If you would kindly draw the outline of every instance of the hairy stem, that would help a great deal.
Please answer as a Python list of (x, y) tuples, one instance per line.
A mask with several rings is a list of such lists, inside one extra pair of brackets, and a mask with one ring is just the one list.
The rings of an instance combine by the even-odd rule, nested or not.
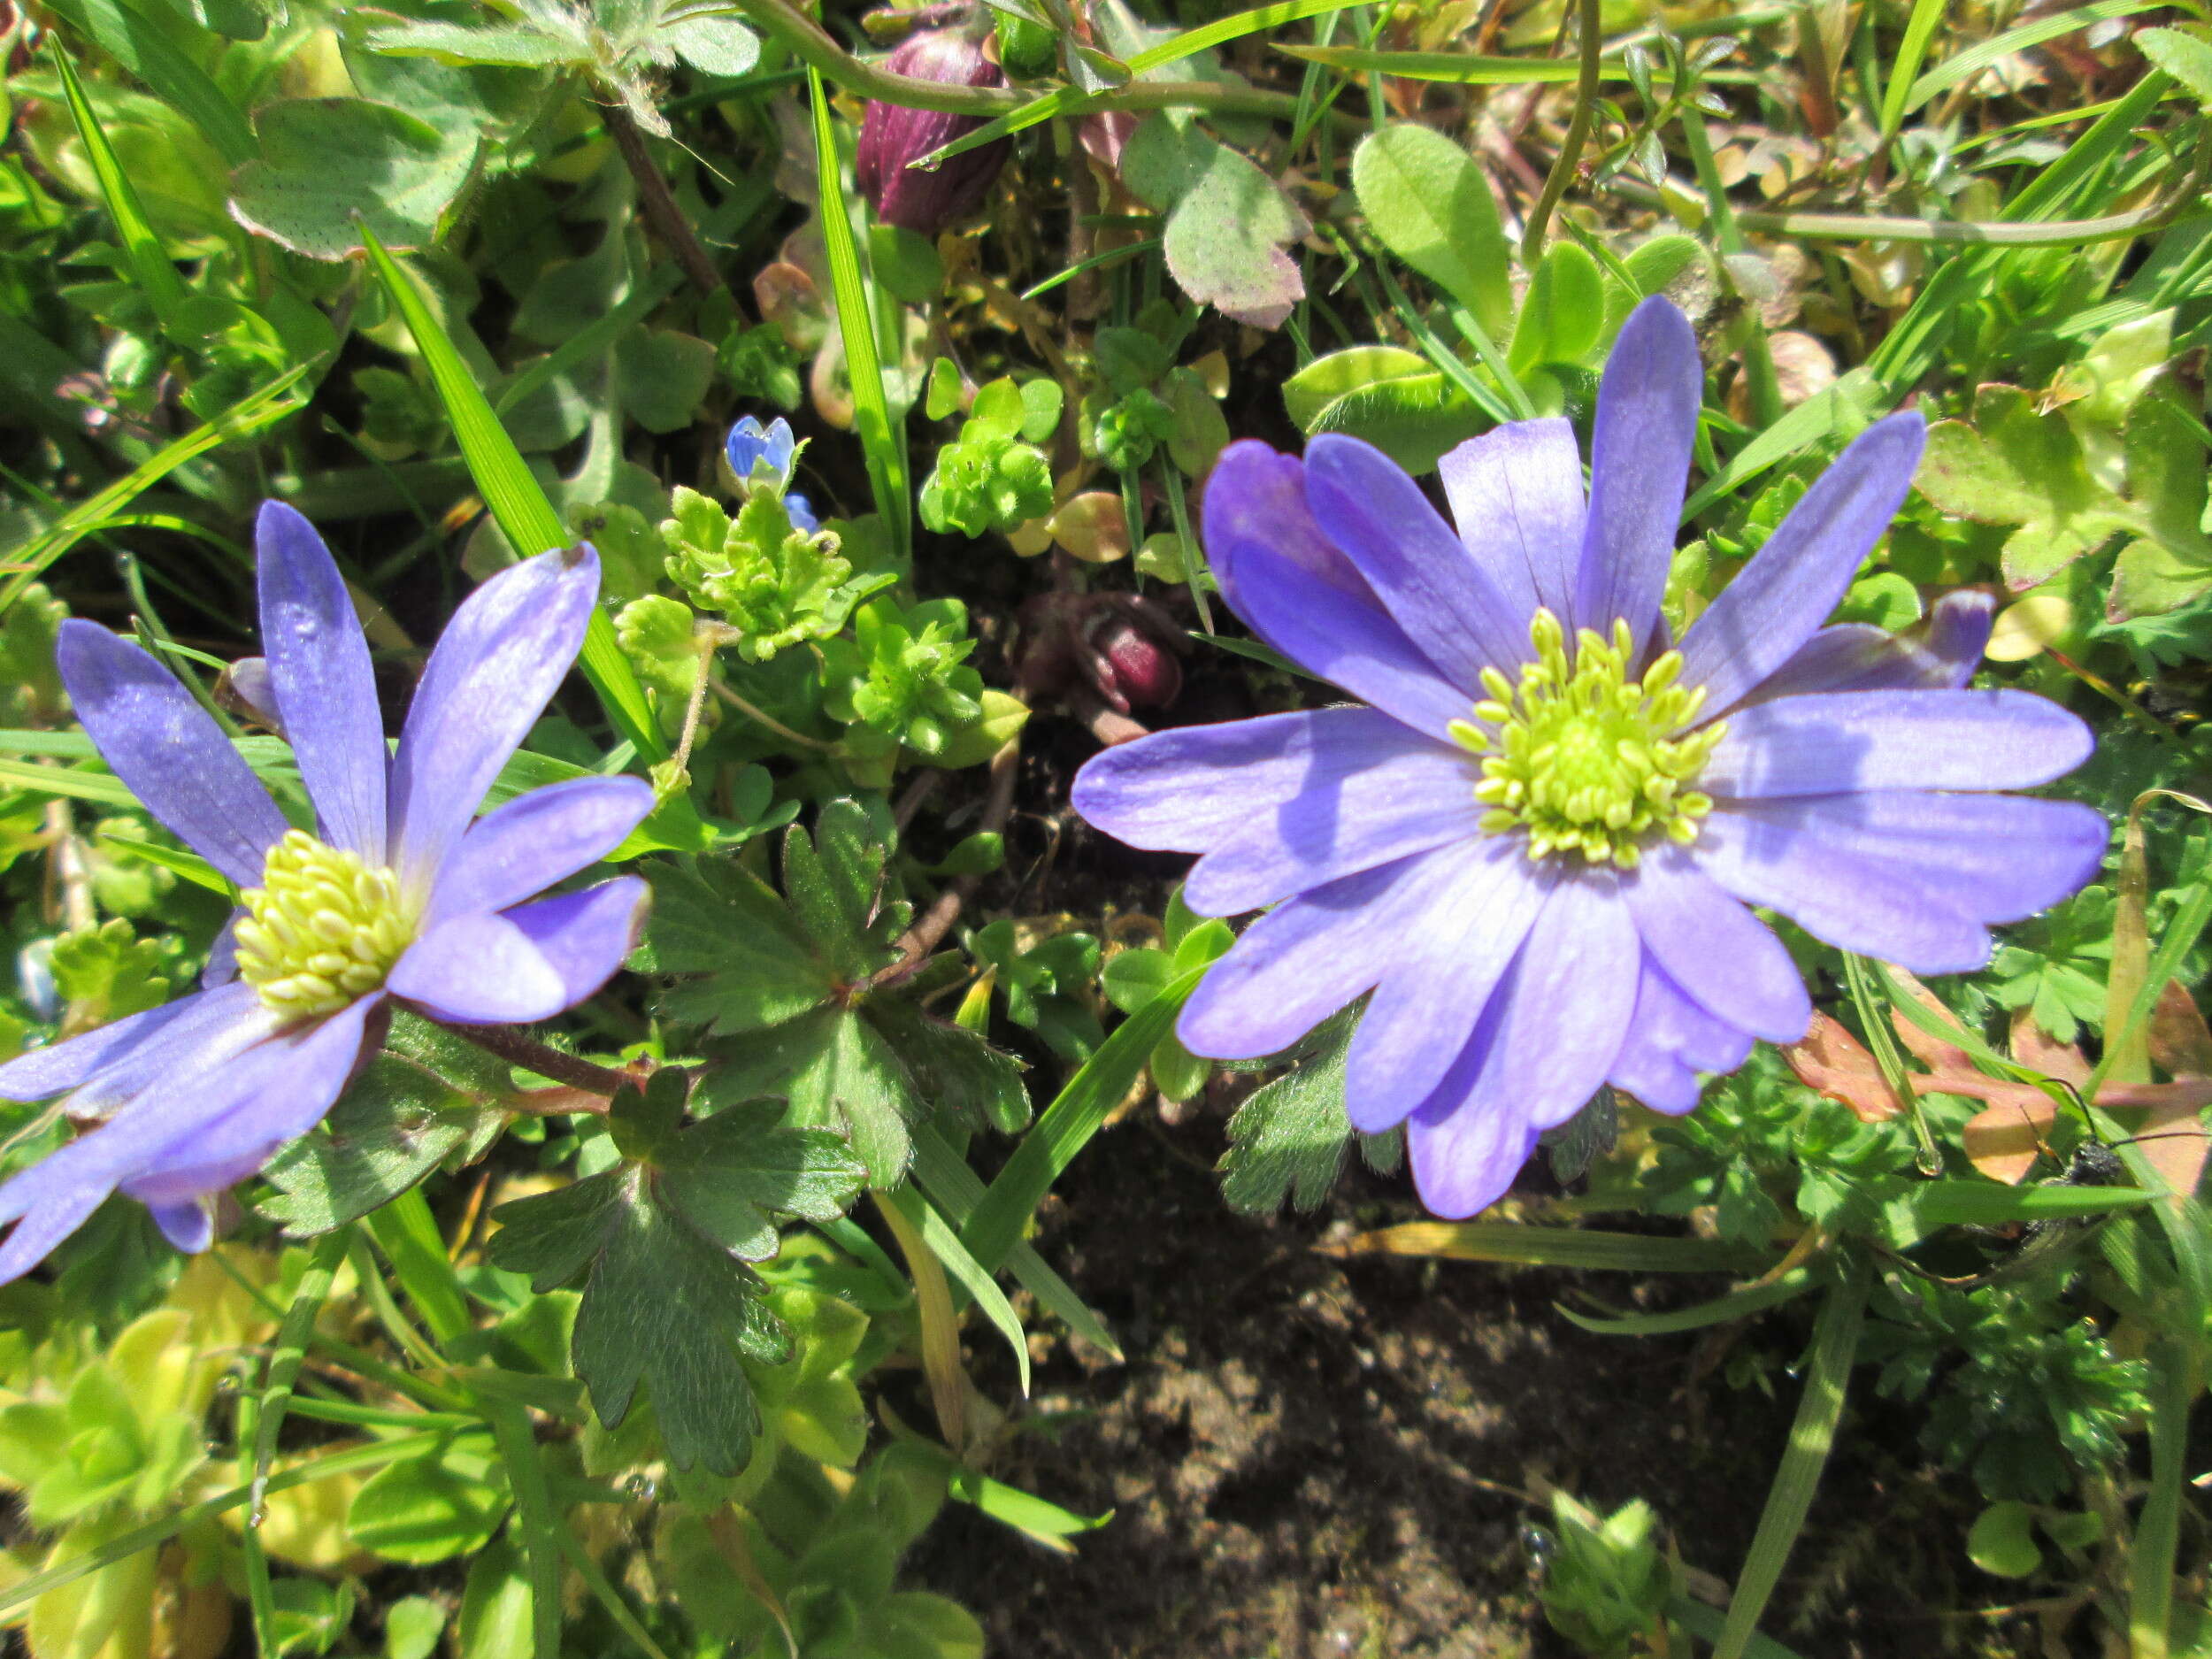
[(670, 249), (693, 284), (703, 294), (711, 294), (726, 286), (675, 200), (666, 180), (653, 160), (633, 116), (620, 104), (611, 104), (603, 110), (603, 123), (637, 185), (645, 218), (657, 237)]
[[(440, 1021), (442, 1026), (505, 1061), (597, 1097), (610, 1098), (625, 1086), (634, 1086), (641, 1079), (632, 1071), (603, 1066), (556, 1048), (530, 1035), (520, 1026), (463, 1025)], [(580, 1103), (564, 1110), (593, 1110)]]
[(1580, 65), (1575, 103), (1559, 153), (1526, 221), (1522, 247), (1523, 264), (1532, 270), (1543, 249), (1544, 234), (1549, 219), (1573, 177), (1590, 130), (1600, 90), (1600, 54), (1602, 42), (1600, 0), (1578, 0)]

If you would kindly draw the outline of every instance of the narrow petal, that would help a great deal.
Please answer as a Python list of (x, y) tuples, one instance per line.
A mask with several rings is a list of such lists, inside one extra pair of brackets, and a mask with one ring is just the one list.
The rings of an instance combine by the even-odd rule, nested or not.
[(1511, 1101), (1496, 1102), (1482, 1087), (1483, 1073), (1498, 1052), (1496, 1041), (1499, 1005), (1494, 998), (1493, 1006), (1437, 1088), (1406, 1123), (1408, 1154), (1417, 1190), (1425, 1208), (1448, 1220), (1473, 1217), (1504, 1195), (1536, 1147), (1539, 1133)]
[(1494, 575), (1482, 569), (1408, 473), (1371, 445), (1342, 434), (1326, 434), (1314, 439), (1306, 450), (1307, 500), (1325, 534), (1348, 554), (1407, 638), (1463, 695), (1463, 701), (1477, 695), (1484, 666), (1509, 670), (1528, 657), (1528, 611), (1510, 606)]
[(429, 927), (451, 916), (501, 910), (524, 901), (595, 863), (615, 849), (653, 807), (653, 790), (643, 780), (626, 776), (581, 778), (549, 785), (509, 801), (470, 826), (438, 875), (425, 923)]
[(261, 1002), (257, 993), (250, 986), (234, 983), (180, 1000), (174, 1006), (183, 1010), (178, 1018), (113, 1058), (87, 1078), (66, 1102), (68, 1116), (81, 1123), (108, 1118), (119, 1112), (144, 1091), (169, 1079), (209, 1071), (277, 1033), (281, 1018)]
[(1701, 400), (1703, 373), (1694, 337), (1683, 313), (1664, 299), (1652, 297), (1641, 302), (1620, 330), (1602, 374), (1594, 423), (1590, 502), (1579, 555), (1575, 613), (1578, 625), (1606, 635), (1614, 618), (1625, 620), (1640, 649), (1650, 640), (1670, 567)]
[(1426, 911), (1414, 919), (1363, 1016), (1347, 1062), (1346, 1102), (1355, 1128), (1377, 1133), (1402, 1121), (1432, 1094), (1467, 1044), (1556, 878), (1552, 870), (1529, 863), (1517, 842), (1488, 836), (1450, 849), (1434, 860), (1446, 883)]
[(1160, 732), (1101, 752), (1083, 765), (1073, 782), (1072, 804), (1082, 818), (1127, 845), (1148, 849), (1203, 852), (1227, 840), (1253, 818), (1308, 792), (1332, 792), (1358, 773), (1417, 755), (1443, 752), (1443, 745), (1374, 709), (1338, 707)]
[(27, 1102), (40, 1101), (76, 1087), (87, 1079), (180, 1018), (196, 999), (187, 997), (121, 1019), (65, 1041), (28, 1051), (0, 1065), (0, 1100)]
[(195, 1070), (180, 1070), (151, 1081), (112, 1118), (0, 1185), (0, 1221), (19, 1221), (0, 1251), (0, 1283), (21, 1275), (77, 1228), (110, 1194), (127, 1183), (157, 1205), (180, 1204), (228, 1183), (194, 1185), (177, 1172), (237, 1156), (238, 1140), (227, 1125), (242, 1108), (265, 1098), (271, 1107), (268, 1121), (280, 1130), (263, 1153), (320, 1120), (358, 1056), (366, 998), (316, 1025), (297, 1028)]
[(150, 1207), (152, 1218), (169, 1243), (180, 1252), (196, 1255), (208, 1248), (213, 1238), (213, 1215), (209, 1206), (203, 1201), (191, 1201)]
[(1603, 869), (1570, 870), (1553, 887), (1495, 1000), (1501, 1007), (1494, 1053), (1473, 1100), (1480, 1110), (1512, 1110), (1538, 1131), (1563, 1122), (1583, 1106), (1605, 1079), (1633, 1012), (1640, 960), (1636, 932), (1616, 876)]
[(1677, 1116), (1694, 1109), (1701, 1094), (1701, 1073), (1726, 1074), (1744, 1063), (1755, 1041), (1751, 1035), (1717, 1018), (1688, 997), (1647, 950), (1642, 960), (1635, 1009), (1628, 1033), (1607, 1080), (1653, 1110)]
[(1717, 797), (1753, 798), (1903, 789), (1999, 790), (2035, 787), (2069, 772), (2090, 755), (2094, 739), (2085, 722), (2054, 703), (2024, 691), (1999, 690), (1840, 692), (1786, 698), (1736, 710), (1697, 787)]
[(296, 1028), (253, 1049), (214, 1078), (199, 1107), (118, 1188), (126, 1194), (157, 1209), (182, 1205), (223, 1190), (259, 1171), (279, 1148), (316, 1126), (335, 1102), (359, 1061), (367, 1017), (383, 999), (369, 995), (342, 1008), (317, 1024)]
[(273, 801), (208, 714), (172, 675), (143, 650), (90, 622), (73, 618), (62, 623), (57, 644), (57, 664), (81, 720), (111, 770), (157, 818), (240, 887), (257, 886), (261, 879), (266, 850), (288, 828)]
[(1719, 711), (1733, 705), (1789, 660), (1829, 616), (1903, 502), (1924, 444), (1924, 421), (1916, 411), (1885, 419), (1860, 435), (1810, 488), (1757, 554), (1693, 625), (1683, 640), (1684, 683), (1706, 687), (1709, 709)]
[(389, 838), (399, 873), (411, 891), (425, 892), (478, 809), (492, 781), (522, 741), (574, 662), (598, 591), (597, 555), (586, 544), (575, 549), (544, 553), (510, 568), (480, 587), (459, 607), (432, 654), (407, 718), (393, 764)]
[(1472, 794), (1479, 775), (1471, 755), (1429, 743), (1348, 775), (1332, 786), (1307, 788), (1271, 810), (1260, 810), (1195, 865), (1186, 882), (1185, 901), (1200, 915), (1240, 914), (1349, 874), (1453, 842), (1477, 838), (1483, 810)]
[(1787, 662), (1754, 689), (1739, 707), (1788, 696), (1823, 693), (1895, 689), (1957, 689), (1968, 684), (1984, 653), (1993, 613), (1993, 603), (1987, 594), (1969, 590), (1944, 595), (1932, 609), (1924, 626), (1912, 634), (1898, 634), (1865, 624), (1839, 624), (1818, 630)]
[(265, 502), (256, 526), (260, 624), (276, 710), (328, 842), (359, 855), (373, 867), (386, 864), (387, 754), (369, 650), (342, 579), (323, 541), (304, 517), (282, 503)]
[(1794, 1041), (1803, 1036), (1810, 1019), (1811, 1003), (1793, 961), (1774, 933), (1702, 871), (1705, 849), (1701, 837), (1697, 857), (1677, 849), (1647, 856), (1623, 887), (1644, 949), (1680, 990), (1717, 1019), (1773, 1042)]
[(419, 938), (396, 964), (386, 987), (393, 995), (419, 1006), (433, 1018), (466, 1024), (516, 1023), (545, 1019), (566, 1006), (566, 987), (561, 975), (519, 926), (501, 914), (468, 914), (449, 918)]
[(644, 922), (650, 891), (641, 879), (626, 876), (573, 894), (564, 895), (507, 910), (505, 918), (519, 929), (563, 981), (564, 1008), (575, 1006), (595, 993), (619, 969), (635, 947)]
[(2011, 797), (1890, 793), (1736, 803), (1714, 814), (1697, 846), (1701, 864), (1716, 881), (1741, 898), (1779, 910), (1832, 944), (1924, 972), (1963, 972), (1983, 965), (1992, 948), (1985, 923), (2022, 919), (2072, 894), (2093, 877), (2106, 850), (2108, 827), (2093, 810), (2074, 803)]
[(1467, 718), (1472, 701), (1411, 642), (1393, 619), (1380, 611), (1345, 603), (1341, 594), (1268, 546), (1245, 541), (1236, 550), (1246, 618), (1261, 636), (1303, 669), (1350, 692), (1400, 721), (1443, 741), (1453, 721)]
[(1202, 503), (1202, 534), (1210, 567), (1229, 605), (1256, 629), (1246, 603), (1236, 547), (1248, 541), (1271, 549), (1341, 595), (1341, 601), (1381, 614), (1381, 605), (1345, 553), (1328, 540), (1307, 504), (1304, 463), (1256, 440), (1241, 440), (1225, 448), (1209, 475)]
[(1581, 461), (1571, 424), (1562, 417), (1508, 423), (1455, 448), (1440, 460), (1438, 469), (1459, 537), (1478, 566), (1496, 583), (1510, 610), (1524, 618), (1540, 606), (1550, 609), (1572, 633), (1575, 624), (1575, 590), (1586, 515)]
[(1194, 1054), (1223, 1058), (1257, 1057), (1286, 1048), (1323, 1019), (1375, 986), (1402, 950), (1406, 930), (1425, 910), (1438, 880), (1449, 871), (1432, 854), (1355, 875), (1301, 895), (1256, 920), (1207, 974), (1178, 1019), (1178, 1035)]

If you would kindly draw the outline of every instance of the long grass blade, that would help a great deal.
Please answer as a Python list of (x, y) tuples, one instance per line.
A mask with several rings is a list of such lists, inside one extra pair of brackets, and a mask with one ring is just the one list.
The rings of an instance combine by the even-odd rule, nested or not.
[(164, 102), (190, 119), (232, 168), (257, 157), (260, 149), (244, 112), (219, 85), (150, 19), (126, 0), (51, 0), (51, 9), (96, 42)]
[(1713, 1659), (1747, 1659), (1758, 1624), (1805, 1522), (1839, 1424), (1847, 1395), (1848, 1375), (1861, 1328), (1869, 1285), (1867, 1271), (1862, 1265), (1829, 1294), (1816, 1324), (1811, 1362), (1790, 1438), (1713, 1652)]
[(1916, 0), (1896, 55), (1889, 69), (1889, 82), (1885, 89), (1880, 115), (1880, 142), (1885, 145), (1898, 133), (1908, 112), (1907, 100), (1924, 60), (1931, 40), (1944, 14), (1947, 0)]
[[(2165, 0), (2095, 0), (2094, 4), (2033, 20), (1969, 48), (1923, 74), (1909, 84), (1897, 115), (1900, 121), (1948, 88), (1959, 85), (1981, 69), (2000, 59), (2104, 20), (2121, 18), (2159, 8)], [(1885, 134), (1895, 130), (1885, 114)], [(1904, 79), (1901, 65), (1897, 80)]]
[(50, 38), (50, 47), (78, 134), (138, 286), (166, 334), (172, 332), (188, 294), (157, 234), (153, 229), (127, 173), (115, 152), (58, 38)]
[(313, 365), (298, 364), (204, 425), (166, 445), (123, 477), (77, 504), (54, 524), (0, 558), (12, 572), (5, 590), (0, 590), (0, 615), (4, 615), (26, 588), (37, 580), (53, 562), (170, 473), (204, 453), (262, 430), (303, 408), (307, 399), (296, 393)]
[[(571, 538), (561, 518), (503, 427), (457, 350), (414, 284), (365, 224), (361, 229), (368, 257), (416, 342), (446, 412), (472, 480), (511, 544), (523, 557), (570, 545)], [(603, 612), (594, 608), (580, 661), (619, 735), (649, 760), (663, 760), (669, 754), (643, 691)]]
[(1595, 1230), (1478, 1220), (1409, 1223), (1356, 1235), (1340, 1243), (1317, 1247), (1317, 1253), (1338, 1256), (1381, 1254), (1527, 1265), (1641, 1272), (1707, 1272), (1759, 1271), (1770, 1259), (1755, 1250), (1715, 1240), (1653, 1237)]
[(851, 224), (826, 88), (818, 72), (810, 71), (820, 216), (833, 302), (854, 402), (856, 427), (862, 443), (875, 503), (901, 559), (910, 550), (910, 493), (903, 429), (894, 425), (883, 381), (875, 317)]

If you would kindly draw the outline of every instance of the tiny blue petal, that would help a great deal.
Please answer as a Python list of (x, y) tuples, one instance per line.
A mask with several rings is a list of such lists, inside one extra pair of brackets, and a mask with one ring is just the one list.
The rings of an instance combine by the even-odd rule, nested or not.
[(784, 498), (783, 503), (793, 527), (801, 533), (810, 535), (819, 531), (818, 520), (806, 497), (795, 494), (788, 494)]
[(741, 482), (749, 482), (761, 462), (765, 461), (775, 476), (777, 488), (781, 489), (788, 481), (796, 443), (787, 420), (778, 416), (764, 429), (755, 416), (741, 417), (730, 430), (726, 447), (731, 468)]

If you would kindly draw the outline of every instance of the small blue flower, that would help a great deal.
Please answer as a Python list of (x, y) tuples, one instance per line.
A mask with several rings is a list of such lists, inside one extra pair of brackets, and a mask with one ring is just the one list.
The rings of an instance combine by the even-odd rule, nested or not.
[(240, 889), (241, 906), (195, 995), (0, 1064), (0, 1099), (34, 1101), (67, 1093), (69, 1118), (96, 1125), (0, 1186), (0, 1223), (17, 1223), (0, 1249), (0, 1284), (31, 1269), (116, 1191), (142, 1202), (180, 1248), (204, 1248), (212, 1233), (209, 1198), (261, 1169), (276, 1149), (319, 1123), (376, 1041), (373, 1018), (388, 1001), (456, 1025), (546, 1019), (593, 995), (631, 952), (648, 895), (634, 876), (545, 899), (534, 896), (603, 858), (652, 807), (652, 789), (636, 777), (583, 777), (522, 794), (479, 819), (478, 806), (574, 662), (599, 593), (598, 557), (589, 545), (536, 556), (492, 578), (463, 602), (430, 657), (395, 751), (388, 752), (365, 639), (340, 574), (315, 530), (294, 510), (271, 502), (256, 527), (264, 664), (242, 678), (259, 687), (292, 749), (316, 815), (314, 833), (290, 826), (236, 749), (178, 680), (141, 649), (81, 618), (62, 624), (57, 662), (81, 721), (108, 765), (156, 817)]
[(741, 418), (731, 429), (726, 441), (726, 454), (733, 472), (741, 483), (749, 485), (761, 464), (764, 461), (773, 475), (773, 487), (780, 494), (789, 484), (796, 447), (793, 432), (787, 419), (777, 416), (764, 429), (757, 418), (749, 415)]
[(793, 528), (802, 534), (811, 535), (818, 532), (819, 523), (806, 497), (795, 494), (787, 494), (783, 499), (783, 504)]
[(1916, 412), (1873, 425), (1812, 486), (1751, 562), (1674, 642), (1660, 612), (1702, 392), (1698, 345), (1680, 312), (1655, 298), (1624, 325), (1599, 388), (1589, 493), (1567, 420), (1512, 422), (1457, 448), (1439, 466), (1457, 531), (1381, 452), (1343, 434), (1315, 437), (1301, 460), (1248, 441), (1225, 449), (1206, 488), (1203, 536), (1223, 595), (1265, 643), (1365, 703), (1156, 733), (1094, 757), (1074, 781), (1073, 805), (1088, 821), (1134, 847), (1202, 854), (1184, 890), (1193, 911), (1224, 917), (1273, 906), (1211, 970), (1179, 1018), (1178, 1036), (1196, 1055), (1235, 1059), (1279, 1052), (1335, 1009), (1370, 997), (1347, 1062), (1347, 1110), (1364, 1133), (1405, 1125), (1416, 1186), (1436, 1214), (1468, 1217), (1502, 1195), (1538, 1141), (1609, 1082), (1663, 1113), (1692, 1110), (1704, 1075), (1733, 1071), (1756, 1040), (1801, 1039), (1812, 1006), (1787, 949), (1748, 906), (1774, 910), (1831, 944), (1930, 973), (1972, 971), (1990, 957), (1989, 924), (2023, 919), (2077, 891), (2099, 868), (2108, 826), (2089, 807), (2011, 794), (2065, 774), (2091, 753), (2089, 729), (2062, 707), (2021, 691), (1967, 689), (1991, 626), (1985, 595), (1950, 595), (1916, 641), (1858, 624), (1824, 625), (1909, 491), (1924, 435)]

